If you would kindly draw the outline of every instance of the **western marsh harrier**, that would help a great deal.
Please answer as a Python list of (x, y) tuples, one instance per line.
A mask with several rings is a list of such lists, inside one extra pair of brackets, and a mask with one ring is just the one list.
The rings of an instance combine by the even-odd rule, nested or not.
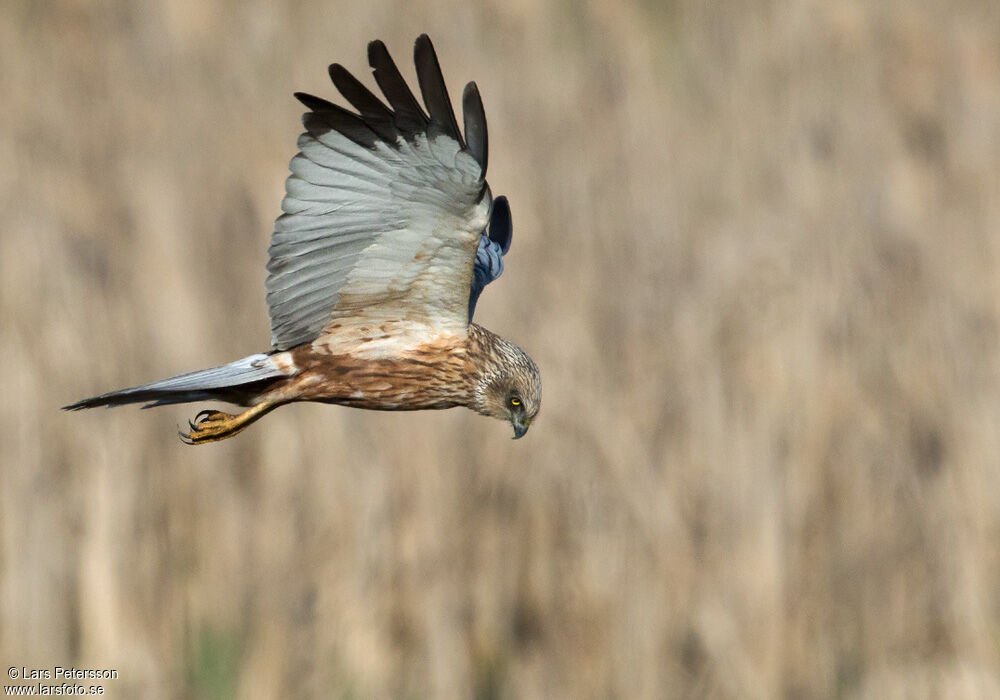
[(295, 401), (315, 401), (376, 410), (441, 409), (460, 406), (512, 423), (515, 439), (524, 435), (540, 407), (541, 383), (537, 366), (523, 350), (471, 321), (482, 288), (500, 275), (512, 235), (510, 210), (504, 197), (494, 199), (484, 178), (487, 166), (487, 128), (483, 105), (475, 82), (467, 84), (463, 96), (464, 137), (459, 129), (431, 40), (424, 34), (415, 41), (414, 57), (425, 114), (381, 41), (369, 43), (367, 58), (388, 106), (339, 64), (329, 66), (330, 79), (355, 112), (311, 95), (295, 93), (308, 109), (279, 216), (271, 239), (266, 287), (272, 333), (272, 350), (223, 365), (85, 399), (64, 408), (71, 410), (136, 403), (152, 406), (216, 399), (248, 407), (236, 416), (215, 410), (200, 411), (181, 438), (195, 445), (231, 437), (278, 406)]

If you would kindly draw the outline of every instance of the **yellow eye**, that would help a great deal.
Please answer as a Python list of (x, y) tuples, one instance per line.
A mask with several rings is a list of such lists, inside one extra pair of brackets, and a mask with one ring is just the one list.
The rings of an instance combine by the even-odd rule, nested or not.
[(512, 406), (516, 407), (521, 405), (521, 401), (517, 398), (512, 397), (510, 400), (511, 407)]

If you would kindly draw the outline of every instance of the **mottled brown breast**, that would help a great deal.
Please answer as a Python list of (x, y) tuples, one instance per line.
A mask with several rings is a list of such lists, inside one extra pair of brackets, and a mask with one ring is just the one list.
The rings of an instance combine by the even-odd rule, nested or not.
[(306, 346), (293, 350), (292, 355), (299, 373), (283, 388), (299, 400), (317, 401), (377, 410), (406, 410), (437, 409), (469, 405), (475, 374), (467, 337), (458, 338), (452, 336), (411, 348), (394, 357), (374, 359), (347, 354), (327, 354)]

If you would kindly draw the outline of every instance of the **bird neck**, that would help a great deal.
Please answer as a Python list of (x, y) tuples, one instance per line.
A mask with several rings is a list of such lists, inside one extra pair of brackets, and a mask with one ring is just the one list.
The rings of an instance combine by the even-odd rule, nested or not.
[(502, 347), (508, 342), (496, 334), (474, 323), (469, 325), (467, 348), (467, 360), (469, 368), (469, 385), (470, 393), (467, 407), (483, 415), (493, 415), (489, 399), (490, 393), (504, 372)]

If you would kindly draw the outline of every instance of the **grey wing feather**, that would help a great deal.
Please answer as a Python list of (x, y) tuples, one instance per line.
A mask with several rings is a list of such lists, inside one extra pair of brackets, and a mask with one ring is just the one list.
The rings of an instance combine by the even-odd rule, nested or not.
[(217, 367), (186, 373), (155, 382), (140, 388), (144, 389), (167, 390), (208, 389), (235, 386), (233, 385), (248, 383), (284, 375), (282, 371), (272, 362), (269, 355), (260, 353)]

